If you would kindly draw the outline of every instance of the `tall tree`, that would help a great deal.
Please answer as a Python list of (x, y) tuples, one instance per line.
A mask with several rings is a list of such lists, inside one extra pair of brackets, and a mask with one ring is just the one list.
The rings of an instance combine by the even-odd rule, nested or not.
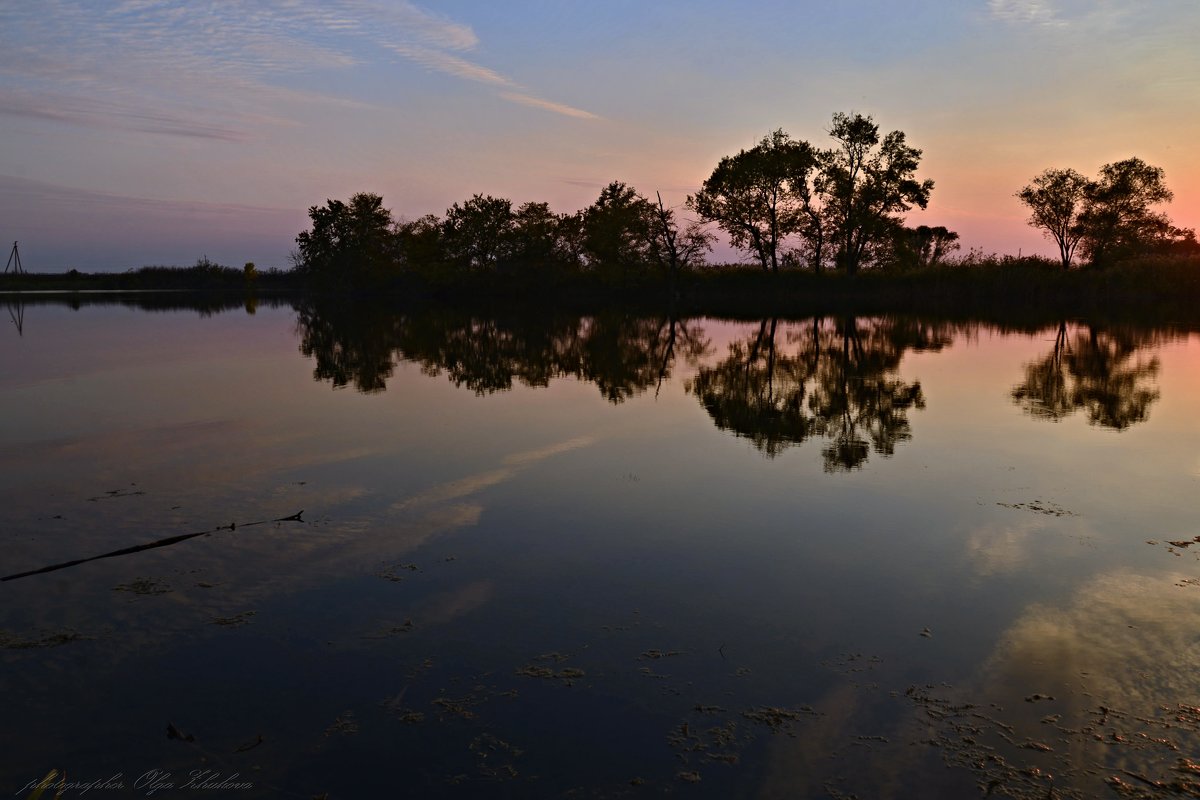
[(1085, 211), (1091, 184), (1086, 177), (1071, 169), (1047, 169), (1015, 195), (1030, 209), (1029, 225), (1040, 229), (1057, 244), (1063, 270), (1069, 269), (1077, 248), (1084, 234), (1081, 218)]
[(477, 194), (462, 204), (455, 203), (447, 212), (443, 222), (443, 236), (449, 257), (471, 270), (494, 270), (497, 263), (508, 256), (512, 249), (515, 217), (510, 200)]
[(933, 186), (932, 180), (917, 181), (915, 174), (923, 151), (907, 145), (904, 132), (892, 131), (880, 139), (878, 125), (868, 116), (836, 113), (829, 135), (838, 142), (824, 166), (824, 186), (831, 238), (836, 244), (836, 261), (851, 276), (864, 264), (873, 247), (889, 239), (902, 221), (901, 215), (915, 206), (926, 208)]
[(715, 237), (696, 222), (691, 221), (680, 231), (674, 208), (666, 207), (660, 194), (656, 192), (657, 204), (653, 209), (651, 233), (654, 242), (653, 253), (658, 261), (673, 281), (681, 270), (693, 268), (701, 262), (705, 253), (710, 251)]
[(581, 210), (571, 213), (558, 215), (556, 222), (554, 252), (558, 261), (568, 268), (578, 270), (584, 265), (586, 258), (585, 235), (585, 211)]
[(583, 212), (583, 243), (590, 267), (611, 274), (618, 274), (623, 283), (628, 272), (652, 261), (654, 209), (649, 201), (623, 182), (615, 181), (605, 187), (595, 203)]
[(1152, 210), (1152, 206), (1170, 201), (1174, 196), (1165, 186), (1165, 172), (1135, 157), (1105, 165), (1100, 170), (1098, 180), (1088, 184), (1086, 207), (1080, 218), (1083, 231), (1081, 248), (1093, 264), (1103, 264), (1148, 249), (1154, 244), (1171, 236), (1172, 227), (1167, 215)]
[(351, 197), (348, 203), (329, 199), (324, 206), (309, 207), (312, 229), (296, 236), (297, 249), (294, 259), (299, 270), (327, 280), (349, 281), (382, 277), (398, 263), (397, 239), (391, 212), (383, 206), (381, 195), (360, 192)]
[(556, 240), (558, 231), (559, 219), (550, 209), (548, 204), (543, 202), (525, 202), (514, 212), (511, 236), (510, 257), (513, 263), (509, 266), (514, 270), (528, 271), (544, 268), (554, 262), (556, 257)]
[(733, 246), (753, 252), (764, 270), (778, 272), (781, 243), (786, 237), (800, 229), (803, 222), (802, 207), (809, 180), (817, 163), (816, 153), (807, 142), (792, 140), (781, 128), (764, 137), (754, 148), (722, 159), (697, 194), (688, 198), (688, 205), (708, 221), (714, 222), (729, 235)]

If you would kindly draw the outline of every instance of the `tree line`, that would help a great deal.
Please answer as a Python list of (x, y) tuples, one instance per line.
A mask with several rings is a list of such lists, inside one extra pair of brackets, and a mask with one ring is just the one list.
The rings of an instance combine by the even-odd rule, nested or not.
[(604, 187), (594, 204), (574, 213), (555, 214), (545, 202), (527, 202), (516, 207), (510, 199), (478, 194), (449, 208), (443, 217), (430, 214), (414, 220), (396, 220), (377, 194), (356, 193), (347, 204), (335, 199), (309, 209), (312, 229), (299, 234), (293, 260), (298, 270), (316, 277), (354, 283), (406, 273), (435, 282), (473, 274), (519, 275), (544, 278), (589, 272), (621, 284), (650, 269), (673, 275), (699, 265), (716, 237), (696, 222), (680, 224), (675, 209), (668, 207), (659, 196), (654, 203), (623, 182), (615, 181)]
[[(311, 229), (298, 234), (292, 260), (300, 273), (353, 286), (405, 274), (439, 284), (474, 274), (521, 276), (547, 281), (586, 273), (620, 286), (652, 274), (671, 277), (703, 265), (715, 242), (714, 228), (724, 232), (732, 245), (752, 256), (766, 273), (792, 268), (855, 274), (864, 269), (900, 270), (944, 264), (959, 247), (959, 235), (942, 226), (905, 226), (905, 215), (914, 208), (927, 208), (934, 183), (917, 177), (922, 151), (909, 145), (903, 131), (885, 133), (868, 115), (836, 113), (829, 130), (832, 146), (821, 148), (776, 129), (752, 147), (721, 159), (697, 192), (680, 208), (668, 206), (657, 191), (653, 200), (619, 180), (605, 186), (594, 203), (574, 213), (554, 213), (544, 201), (516, 205), (509, 199), (477, 194), (437, 215), (429, 214), (414, 220), (397, 220), (378, 194), (363, 193), (310, 208)], [(1133, 158), (1104, 166), (1094, 182), (1069, 169), (1048, 169), (1016, 195), (1031, 211), (1029, 222), (1058, 244), (1063, 268), (1069, 268), (1078, 249), (1095, 265), (1153, 252), (1200, 253), (1193, 231), (1178, 228), (1153, 207), (1171, 199), (1162, 170)]]

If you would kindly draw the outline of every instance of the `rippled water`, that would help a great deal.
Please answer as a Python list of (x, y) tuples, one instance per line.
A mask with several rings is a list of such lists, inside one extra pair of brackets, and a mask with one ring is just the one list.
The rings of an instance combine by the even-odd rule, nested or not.
[(48, 303), (27, 306), (0, 346), (0, 573), (0, 626), (8, 738), (0, 779), (11, 794), (57, 767), (73, 782), (110, 781), (89, 796), (624, 797), (671, 791), (710, 797), (1190, 796), (1200, 778), (1200, 562), (1200, 421), (1200, 338), (1184, 331), (1068, 322), (1029, 328), (880, 316), (732, 321), (606, 314), (487, 316), (443, 309), (402, 314), (301, 304), (216, 313)]

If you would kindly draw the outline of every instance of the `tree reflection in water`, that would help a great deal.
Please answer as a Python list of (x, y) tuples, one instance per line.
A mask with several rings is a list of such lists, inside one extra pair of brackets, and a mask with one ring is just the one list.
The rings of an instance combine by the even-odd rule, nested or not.
[(1012, 400), (1027, 413), (1037, 418), (1059, 421), (1084, 408), (1089, 424), (1121, 430), (1147, 419), (1150, 406), (1159, 399), (1160, 393), (1153, 385), (1159, 370), (1159, 358), (1145, 356), (1146, 349), (1160, 344), (1161, 336), (1153, 332), (1082, 326), (1069, 333), (1066, 322), (1059, 324), (1052, 349), (1042, 358), (1025, 365), (1025, 380), (1012, 389)]
[(414, 361), (429, 375), (445, 374), (454, 384), (482, 395), (511, 390), (515, 382), (530, 387), (546, 387), (553, 378), (571, 377), (594, 383), (609, 402), (619, 403), (668, 380), (679, 359), (694, 364), (711, 350), (701, 325), (672, 315), (642, 316), (613, 311), (589, 317), (527, 312), (505, 316), (482, 316), (459, 310), (442, 308), (409, 313), (363, 307), (307, 303), (298, 309), (297, 326), (303, 354), (315, 360), (314, 379), (342, 387), (351, 385), (363, 393), (383, 392), (399, 361)]
[(924, 408), (925, 400), (919, 381), (910, 383), (897, 376), (900, 362), (906, 350), (941, 349), (952, 341), (947, 328), (906, 319), (861, 319), (851, 316), (835, 318), (815, 318), (808, 322), (782, 326), (777, 319), (764, 319), (753, 337), (731, 343), (728, 357), (714, 366), (701, 368), (687, 386), (719, 427), (748, 439), (770, 458), (811, 438), (824, 438), (823, 459), (827, 473), (861, 468), (872, 451), (886, 456), (893, 454), (897, 443), (911, 438), (908, 410)]
[[(958, 334), (973, 335), (979, 325), (921, 321), (903, 317), (819, 317), (797, 323), (763, 318), (750, 335), (730, 343), (726, 357), (712, 364), (713, 350), (701, 324), (669, 312), (650, 317), (616, 309), (584, 317), (547, 311), (484, 315), (448, 307), (401, 313), (378, 306), (306, 302), (296, 310), (301, 352), (315, 360), (314, 379), (367, 393), (384, 391), (399, 361), (412, 361), (428, 375), (446, 375), (454, 384), (480, 394), (508, 391), (516, 384), (544, 388), (552, 379), (566, 377), (594, 383), (604, 398), (615, 405), (653, 388), (658, 392), (681, 362), (698, 368), (684, 386), (699, 401), (717, 427), (745, 438), (770, 458), (809, 440), (823, 440), (822, 459), (828, 473), (860, 469), (873, 453), (890, 456), (898, 444), (911, 438), (910, 411), (924, 408), (926, 399), (920, 382), (902, 379), (898, 370), (907, 351), (941, 350)], [(1169, 333), (1095, 326), (1058, 325), (1052, 349), (1042, 358), (1024, 365), (1025, 380), (1011, 390), (1012, 401), (1033, 417), (1058, 421), (1084, 409), (1091, 424), (1121, 430), (1144, 420), (1160, 393), (1154, 385), (1160, 361), (1143, 353)]]

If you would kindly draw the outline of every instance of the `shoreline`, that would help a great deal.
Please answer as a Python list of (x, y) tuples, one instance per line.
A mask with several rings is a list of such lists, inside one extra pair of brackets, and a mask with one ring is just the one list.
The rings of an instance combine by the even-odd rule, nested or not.
[(1023, 319), (1108, 318), (1158, 324), (1200, 325), (1200, 258), (1156, 258), (1124, 263), (1103, 269), (1052, 270), (1039, 260), (1000, 260), (898, 273), (865, 273), (854, 276), (793, 271), (767, 274), (756, 268), (710, 268), (683, 274), (675, 280), (643, 271), (618, 284), (594, 274), (527, 274), (465, 273), (434, 282), (403, 274), (364, 287), (318, 282), (296, 272), (265, 273), (248, 282), (238, 270), (215, 274), (186, 268), (139, 273), (20, 274), (0, 276), (0, 301), (25, 303), (142, 298), (147, 306), (236, 306), (261, 303), (319, 303), (401, 307), (445, 305), (477, 309), (552, 309), (579, 313), (617, 308), (631, 312), (745, 318), (810, 316), (825, 313), (886, 314), (925, 314), (946, 317)]

